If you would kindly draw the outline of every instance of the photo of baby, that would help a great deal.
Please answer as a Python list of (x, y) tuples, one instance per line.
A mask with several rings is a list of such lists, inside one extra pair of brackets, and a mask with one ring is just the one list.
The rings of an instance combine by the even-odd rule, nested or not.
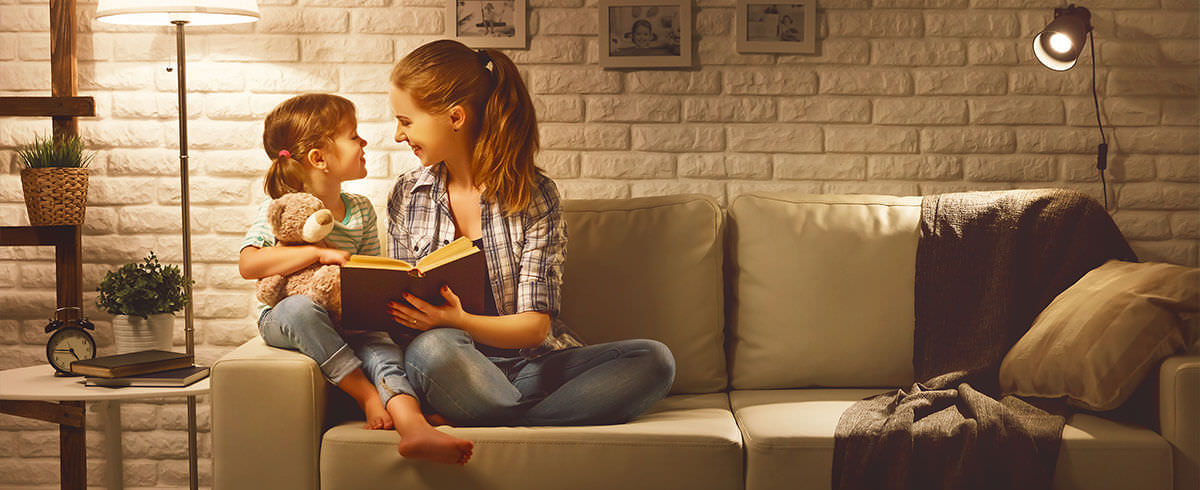
[(805, 4), (765, 4), (755, 3), (746, 5), (746, 41), (768, 41), (803, 42), (805, 35), (804, 30), (805, 20)]
[(609, 22), (609, 41), (608, 52), (609, 56), (680, 56), (680, 31), (679, 20), (680, 8), (676, 5), (638, 5), (636, 6), (613, 6), (608, 8)]
[(516, 35), (514, 0), (489, 0), (481, 1), (459, 0), (456, 3), (457, 31), (457, 37), (477, 37), (510, 38)]

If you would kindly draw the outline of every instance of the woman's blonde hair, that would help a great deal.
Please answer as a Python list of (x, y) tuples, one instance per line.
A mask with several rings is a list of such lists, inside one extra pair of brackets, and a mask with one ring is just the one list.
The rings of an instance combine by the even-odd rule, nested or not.
[(321, 148), (331, 144), (337, 132), (347, 124), (355, 122), (355, 106), (351, 101), (339, 96), (328, 94), (304, 94), (286, 100), (273, 109), (264, 121), (263, 142), (264, 148), (271, 161), (264, 183), (264, 190), (273, 200), (287, 193), (304, 191), (305, 177), (304, 159), (310, 150)]
[(454, 40), (439, 40), (420, 46), (403, 58), (392, 70), (390, 81), (395, 87), (408, 93), (422, 110), (433, 113), (445, 113), (458, 104), (467, 111), (471, 134), (478, 134), (471, 161), (472, 181), (483, 186), (485, 198), (496, 198), (506, 213), (518, 213), (531, 203), (540, 171), (533, 160), (540, 147), (535, 110), (527, 89), (514, 63), (500, 51), (489, 49), (474, 50)]

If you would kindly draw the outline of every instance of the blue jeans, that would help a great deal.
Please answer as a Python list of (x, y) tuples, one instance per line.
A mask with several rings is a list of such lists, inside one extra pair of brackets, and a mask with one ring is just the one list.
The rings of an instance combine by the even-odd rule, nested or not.
[(348, 374), (361, 367), (365, 375), (377, 389), (385, 406), (391, 397), (401, 393), (416, 397), (416, 393), (405, 374), (403, 351), (384, 331), (370, 331), (348, 335), (344, 338), (335, 330), (327, 311), (305, 295), (294, 295), (284, 299), (263, 314), (259, 321), (259, 331), (265, 342), (274, 347), (297, 350), (315, 360), (328, 381), (336, 385)]
[(479, 350), (466, 332), (451, 328), (438, 328), (420, 334), (409, 344), (405, 354), (407, 373), (421, 401), (455, 425), (475, 426), (526, 425), (597, 425), (623, 423), (639, 415), (667, 394), (674, 380), (675, 364), (669, 348), (654, 340), (627, 340), (556, 351), (533, 360), (517, 357), (489, 357)]

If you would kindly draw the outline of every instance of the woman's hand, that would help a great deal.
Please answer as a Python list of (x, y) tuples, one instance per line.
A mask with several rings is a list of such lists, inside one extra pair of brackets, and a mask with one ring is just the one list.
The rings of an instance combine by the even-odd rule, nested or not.
[(317, 262), (323, 265), (344, 265), (349, 259), (351, 254), (348, 252), (343, 250), (331, 248), (325, 248), (317, 247)]
[(446, 300), (446, 304), (441, 306), (435, 306), (409, 293), (404, 293), (404, 299), (414, 307), (410, 307), (393, 301), (388, 303), (390, 313), (395, 322), (401, 325), (418, 330), (425, 331), (435, 327), (446, 327), (459, 326), (463, 317), (466, 313), (462, 308), (460, 299), (452, 292), (448, 286), (442, 286), (441, 293)]

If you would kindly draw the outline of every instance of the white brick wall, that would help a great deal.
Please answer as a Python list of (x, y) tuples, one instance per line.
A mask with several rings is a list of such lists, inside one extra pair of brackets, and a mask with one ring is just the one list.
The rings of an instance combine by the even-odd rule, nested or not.
[[(733, 0), (698, 0), (695, 19), (698, 70), (602, 71), (596, 64), (596, 8), (591, 0), (530, 0), (529, 49), (506, 51), (521, 65), (543, 123), (541, 164), (556, 178), (567, 198), (622, 198), (689, 192), (709, 194), (725, 204), (741, 193), (765, 191), (914, 194), (976, 190), (1062, 186), (1101, 196), (1093, 152), (1098, 141), (1090, 92), (1090, 57), (1068, 73), (1052, 73), (1033, 62), (1030, 40), (1062, 2), (1048, 0), (821, 0), (820, 52), (814, 55), (738, 54), (733, 47)], [(414, 47), (440, 36), (444, 14), (441, 0), (263, 0), (261, 21), (252, 25), (188, 29), (192, 216), (198, 355), (207, 364), (256, 334), (251, 317), (250, 283), (236, 276), (237, 244), (262, 195), (261, 119), (276, 103), (293, 94), (320, 90), (346, 95), (356, 102), (369, 157), (370, 178), (354, 186), (381, 207), (394, 176), (416, 164), (410, 153), (391, 141), (393, 127), (386, 106), (386, 76), (392, 64)], [(1110, 144), (1109, 183), (1114, 218), (1144, 259), (1200, 266), (1200, 27), (1196, 0), (1092, 0), (1098, 55), (1097, 83)], [(94, 311), (95, 288), (106, 270), (155, 250), (164, 261), (180, 261), (175, 90), (172, 31), (95, 23), (95, 2), (79, 1), (79, 93), (96, 97), (98, 118), (80, 120), (80, 132), (96, 151), (85, 228), (85, 302), (97, 325), (103, 354), (113, 349), (108, 316)], [(37, 247), (0, 247), (0, 369), (43, 363), (44, 320), (54, 301), (51, 250)], [(123, 405), (126, 486), (186, 487), (183, 403), (173, 401)], [(46, 95), (49, 82), (49, 12), (45, 0), (0, 0), (0, 95)], [(57, 435), (53, 425), (0, 415), (0, 487), (55, 487), (57, 480)], [(0, 225), (26, 224), (13, 147), (50, 128), (49, 119), (0, 118)], [(103, 485), (102, 417), (89, 411), (89, 482)], [(209, 482), (208, 407), (201, 399), (201, 483)]]

